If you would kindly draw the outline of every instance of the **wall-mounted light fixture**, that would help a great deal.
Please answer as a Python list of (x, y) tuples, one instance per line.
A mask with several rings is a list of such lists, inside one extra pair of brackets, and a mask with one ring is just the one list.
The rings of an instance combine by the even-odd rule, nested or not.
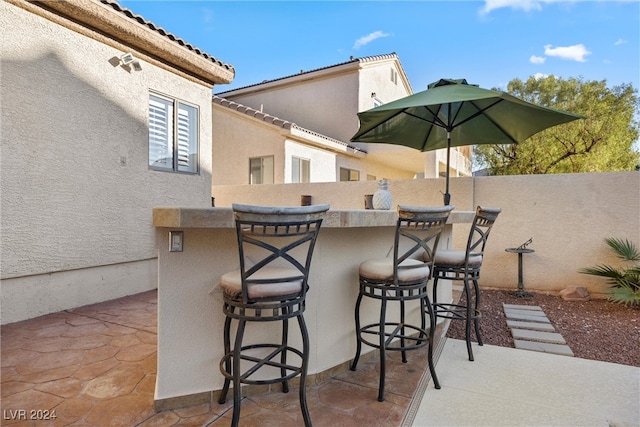
[(140, 62), (134, 57), (132, 53), (129, 52), (120, 56), (120, 64), (124, 66), (129, 66), (135, 70), (136, 71), (141, 71), (142, 69)]

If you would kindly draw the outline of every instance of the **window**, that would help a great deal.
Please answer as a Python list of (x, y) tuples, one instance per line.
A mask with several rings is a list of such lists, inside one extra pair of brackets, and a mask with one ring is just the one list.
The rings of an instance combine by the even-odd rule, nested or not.
[(292, 157), (292, 170), (291, 183), (306, 183), (310, 182), (310, 160), (297, 157)]
[(398, 78), (397, 71), (395, 69), (391, 68), (391, 81), (395, 84), (397, 84), (397, 76)]
[(269, 156), (265, 157), (250, 158), (249, 184), (274, 184), (274, 156)]
[(340, 181), (359, 181), (360, 179), (360, 173), (359, 171), (346, 168), (340, 168)]
[(376, 176), (375, 175), (367, 174), (367, 180), (376, 180)]
[(198, 149), (199, 113), (198, 108), (178, 101), (152, 94), (149, 99), (149, 167), (156, 170), (177, 172), (198, 173), (199, 169)]

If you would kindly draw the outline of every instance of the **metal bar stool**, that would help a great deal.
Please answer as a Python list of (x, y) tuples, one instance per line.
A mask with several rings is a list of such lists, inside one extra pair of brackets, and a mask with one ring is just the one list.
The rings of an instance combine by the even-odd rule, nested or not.
[[(329, 209), (329, 205), (322, 205), (299, 207), (267, 207), (233, 204), (241, 269), (224, 274), (219, 281), (225, 295), (223, 310), (226, 316), (224, 328), (224, 342), (225, 354), (220, 362), (220, 369), (225, 379), (219, 402), (224, 403), (232, 381), (234, 400), (232, 426), (238, 426), (240, 412), (241, 384), (258, 385), (282, 383), (283, 392), (288, 392), (288, 381), (299, 375), (300, 379), (299, 399), (305, 425), (311, 426), (306, 397), (306, 377), (309, 353), (309, 337), (303, 315), (308, 284), (309, 271), (314, 247), (325, 212)], [(267, 322), (282, 321), (281, 342), (243, 345), (243, 339), (247, 322)], [(288, 344), (288, 319), (297, 318), (302, 338), (302, 351)], [(231, 323), (234, 318), (238, 324), (232, 348), (231, 333)], [(275, 372), (264, 373), (275, 368)]]
[[(427, 287), (431, 274), (431, 261), (424, 261), (432, 258), (436, 250), (441, 232), (454, 206), (434, 207), (421, 207), (399, 206), (398, 219), (396, 227), (392, 258), (367, 260), (359, 265), (359, 293), (355, 307), (355, 316), (357, 340), (357, 348), (355, 357), (351, 365), (351, 370), (355, 371), (361, 352), (363, 343), (378, 349), (380, 358), (380, 371), (378, 401), (384, 401), (385, 370), (386, 351), (400, 351), (402, 355), (402, 362), (407, 363), (406, 351), (418, 349), (428, 344), (428, 364), (436, 388), (440, 388), (433, 363), (432, 352), (435, 330), (435, 321), (428, 295)], [(362, 326), (360, 319), (360, 308), (363, 296), (380, 300), (380, 316), (377, 322)], [(406, 311), (405, 303), (409, 301), (420, 301), (420, 325), (408, 323), (405, 317)], [(400, 306), (400, 319), (396, 322), (387, 320), (387, 302), (398, 302)], [(429, 315), (429, 329), (427, 332), (425, 314)]]
[[(436, 317), (455, 320), (466, 320), (465, 336), (469, 360), (474, 360), (471, 344), (471, 322), (474, 323), (476, 337), (479, 345), (483, 345), (479, 327), (479, 321), (481, 314), (479, 310), (480, 294), (478, 282), (486, 243), (494, 223), (501, 211), (499, 208), (490, 208), (478, 206), (469, 234), (465, 250), (441, 250), (436, 253), (434, 261), (433, 310)], [(455, 303), (437, 303), (437, 287), (439, 279), (443, 279), (464, 282), (463, 290), (466, 301)], [(469, 283), (473, 282), (473, 294)]]

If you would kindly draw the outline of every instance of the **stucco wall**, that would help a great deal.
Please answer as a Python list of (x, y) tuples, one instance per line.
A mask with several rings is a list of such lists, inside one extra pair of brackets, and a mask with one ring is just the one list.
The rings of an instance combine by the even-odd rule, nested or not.
[(213, 163), (217, 166), (213, 168), (212, 177), (213, 183), (217, 185), (241, 184), (249, 184), (249, 159), (255, 157), (274, 156), (274, 182), (284, 182), (284, 138), (280, 133), (278, 127), (249, 117), (241, 113), (234, 112), (225, 107), (214, 105), (212, 114), (213, 154)]
[[(485, 287), (513, 289), (517, 288), (517, 255), (505, 252), (506, 248), (519, 246), (531, 237), (534, 242), (528, 247), (536, 251), (524, 256), (524, 288), (554, 294), (569, 286), (586, 286), (593, 296), (602, 297), (608, 287), (602, 279), (577, 273), (578, 269), (605, 263), (619, 266), (619, 261), (602, 240), (608, 237), (628, 238), (640, 246), (640, 173), (634, 172), (539, 175), (464, 178), (451, 178), (450, 190), (456, 210), (474, 210), (477, 205), (503, 208), (488, 243), (480, 284)], [(302, 194), (312, 195), (313, 204), (330, 203), (332, 208), (349, 209), (363, 209), (364, 194), (372, 194), (377, 188), (376, 182), (348, 182), (350, 183), (298, 184), (263, 186), (213, 186), (217, 206), (229, 206), (234, 202), (242, 203), (298, 205)], [(441, 205), (444, 179), (390, 180), (389, 187), (395, 204)], [(454, 247), (464, 247), (469, 229), (463, 224), (454, 226)]]
[[(355, 131), (347, 136), (348, 132), (358, 125), (356, 113), (358, 105), (357, 95), (358, 79), (357, 73), (342, 73), (332, 73), (330, 78), (322, 77), (311, 80), (306, 79), (303, 83), (276, 87), (258, 92), (244, 95), (230, 96), (229, 99), (295, 123), (302, 127), (320, 132), (327, 136), (346, 142)], [(337, 104), (341, 108), (334, 108)], [(347, 114), (354, 111), (353, 115)]]
[[(158, 273), (147, 265), (156, 255), (151, 217), (151, 208), (161, 205), (210, 206), (211, 164), (211, 88), (185, 80), (143, 61), (141, 71), (126, 71), (116, 61), (126, 50), (115, 49), (3, 1), (0, 5), (0, 25), (3, 29), (1, 89), (2, 93), (1, 139), (2, 247), (1, 265), (2, 285), (2, 324), (76, 306), (77, 295), (84, 295), (81, 304), (101, 301), (154, 288)], [(201, 170), (199, 175), (165, 173), (148, 170), (148, 98), (151, 90), (199, 105)], [(108, 277), (119, 277), (120, 284), (114, 287)], [(119, 275), (123, 269), (135, 273)]]
[[(354, 135), (358, 128), (357, 112), (374, 108), (374, 97), (384, 104), (411, 94), (402, 79), (397, 59), (390, 58), (363, 63), (351, 63), (314, 72), (312, 75), (289, 79), (285, 82), (276, 82), (261, 86), (259, 91), (255, 92), (250, 89), (242, 90), (232, 94), (221, 94), (229, 99), (293, 122), (302, 127), (321, 132), (325, 135), (346, 142)], [(397, 83), (391, 82), (391, 68), (397, 72)]]
[(284, 143), (286, 161), (284, 166), (285, 170), (284, 175), (284, 183), (292, 183), (292, 158), (296, 157), (309, 160), (310, 182), (335, 182), (338, 176), (336, 159), (338, 156), (337, 154), (295, 142), (287, 139)]

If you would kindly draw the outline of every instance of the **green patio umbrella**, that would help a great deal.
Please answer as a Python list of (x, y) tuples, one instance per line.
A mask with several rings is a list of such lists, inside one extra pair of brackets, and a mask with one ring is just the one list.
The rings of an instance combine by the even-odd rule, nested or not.
[(533, 104), (522, 100), (503, 92), (479, 88), (477, 85), (468, 84), (466, 80), (442, 79), (429, 85), (426, 90), (358, 114), (360, 125), (358, 132), (351, 138), (351, 142), (384, 143), (406, 146), (422, 151), (426, 151), (447, 148), (446, 190), (444, 196), (445, 205), (450, 204), (449, 177), (450, 147), (483, 144), (509, 144), (521, 142), (538, 132), (550, 127), (582, 118), (583, 116)]

